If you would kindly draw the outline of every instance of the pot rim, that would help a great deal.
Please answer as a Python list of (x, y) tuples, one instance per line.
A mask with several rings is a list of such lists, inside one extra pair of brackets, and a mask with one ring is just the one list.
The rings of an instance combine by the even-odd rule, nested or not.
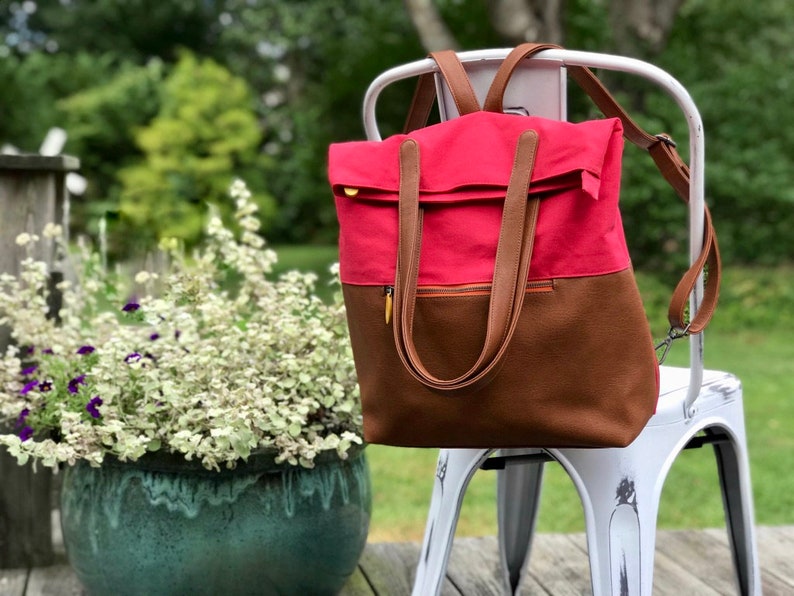
[[(117, 457), (109, 454), (105, 455), (103, 462), (99, 467), (107, 466), (120, 467), (134, 466), (146, 471), (176, 473), (204, 474), (208, 476), (213, 476), (258, 473), (281, 473), (287, 470), (312, 470), (299, 465), (292, 465), (287, 462), (279, 463), (274, 462), (279, 450), (273, 448), (253, 450), (247, 461), (240, 458), (236, 461), (236, 467), (231, 469), (222, 466), (220, 471), (210, 470), (203, 466), (200, 459), (187, 460), (183, 454), (162, 450), (148, 452), (136, 460), (121, 460)], [(353, 462), (362, 456), (367, 445), (352, 444), (347, 451), (347, 459), (342, 459), (335, 450), (326, 450), (318, 453), (314, 460), (315, 465), (323, 465), (335, 462)], [(81, 460), (77, 464), (89, 465), (87, 461)]]

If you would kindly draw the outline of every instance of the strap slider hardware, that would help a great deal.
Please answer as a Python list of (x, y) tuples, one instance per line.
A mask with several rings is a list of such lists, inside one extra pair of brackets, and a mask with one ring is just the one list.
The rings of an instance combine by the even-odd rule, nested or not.
[(667, 145), (675, 149), (677, 146), (676, 142), (672, 138), (672, 137), (666, 134), (663, 133), (654, 135), (658, 140)]

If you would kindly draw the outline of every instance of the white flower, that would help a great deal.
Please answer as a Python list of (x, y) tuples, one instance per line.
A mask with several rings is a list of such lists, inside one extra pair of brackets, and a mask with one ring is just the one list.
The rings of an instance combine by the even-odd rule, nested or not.
[(158, 274), (154, 273), (151, 273), (147, 271), (141, 271), (136, 274), (134, 279), (135, 283), (143, 285), (158, 278)]
[(34, 243), (38, 241), (38, 236), (29, 234), (30, 233), (23, 232), (18, 235), (15, 240), (16, 244), (20, 246), (26, 246), (30, 244)]
[[(22, 261), (20, 276), (0, 276), (0, 321), (12, 328), (16, 346), (0, 355), (0, 418), (16, 431), (0, 437), (0, 441), (19, 462), (32, 458), (50, 466), (84, 460), (99, 466), (105, 454), (132, 461), (152, 450), (167, 450), (202, 462), (209, 470), (232, 466), (255, 450), (276, 449), (276, 460), (309, 467), (322, 451), (335, 451), (342, 457), (361, 440), (361, 411), (341, 296), (328, 305), (313, 294), (316, 275), (290, 272), (275, 280), (270, 272), (278, 256), (256, 232), (259, 228), (255, 205), (244, 183), (236, 180), (231, 187), (240, 239), (212, 212), (206, 242), (189, 260), (179, 252), (176, 240), (160, 245), (170, 256), (165, 270), (158, 275), (142, 270), (133, 280), (148, 293), (125, 302), (132, 289), (102, 267), (100, 256), (78, 244), (77, 282), (59, 284), (62, 305), (58, 323), (51, 315), (48, 299), (50, 273), (46, 264), (27, 257)], [(39, 239), (33, 234), (20, 234), (17, 244), (30, 247)], [(44, 236), (56, 236), (57, 226), (48, 226)], [(157, 279), (159, 295), (148, 294)]]
[(59, 238), (62, 236), (62, 226), (52, 223), (45, 224), (43, 231), (43, 236), (48, 239)]

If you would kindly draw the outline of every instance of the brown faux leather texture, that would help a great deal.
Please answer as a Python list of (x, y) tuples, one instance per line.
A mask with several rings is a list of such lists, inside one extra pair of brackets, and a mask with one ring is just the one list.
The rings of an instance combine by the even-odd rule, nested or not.
[[(487, 386), (451, 392), (429, 388), (410, 374), (398, 356), (391, 325), (385, 325), (383, 287), (345, 285), (343, 289), (363, 404), (365, 440), (372, 443), (418, 447), (614, 447), (629, 445), (654, 412), (658, 394), (658, 370), (650, 332), (632, 270), (628, 269), (615, 274), (593, 277), (554, 280), (554, 291), (526, 293), (515, 335), (507, 348), (502, 367)], [(440, 378), (454, 378), (466, 372), (477, 360), (485, 340), (489, 296), (418, 297), (414, 321), (414, 338), (417, 352), (429, 371)]]
[(499, 369), (507, 347), (515, 331), (524, 297), (531, 258), (540, 199), (536, 197), (526, 198), (539, 140), (536, 131), (528, 130), (521, 134), (517, 143), (513, 166), (506, 192), (501, 228), (496, 253), (493, 280), (487, 317), (486, 333), (480, 355), (468, 370), (453, 378), (439, 378), (428, 371), (415, 347), (413, 336), (423, 212), (419, 202), (420, 157), (418, 143), (412, 139), (405, 140), (400, 147), (399, 241), (394, 304), (397, 315), (394, 325), (395, 344), (404, 366), (417, 380), (433, 388), (445, 390), (457, 390), (489, 383)]

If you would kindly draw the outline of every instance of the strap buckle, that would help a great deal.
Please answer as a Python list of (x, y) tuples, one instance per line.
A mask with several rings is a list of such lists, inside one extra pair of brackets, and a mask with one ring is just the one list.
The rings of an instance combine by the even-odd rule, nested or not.
[(683, 329), (671, 327), (668, 332), (667, 336), (655, 346), (655, 351), (657, 354), (658, 364), (662, 365), (667, 357), (674, 341), (688, 336), (690, 324), (686, 324), (688, 325)]
[(664, 133), (660, 133), (653, 136), (658, 140), (672, 148), (676, 148), (677, 146), (676, 142), (669, 135)]

